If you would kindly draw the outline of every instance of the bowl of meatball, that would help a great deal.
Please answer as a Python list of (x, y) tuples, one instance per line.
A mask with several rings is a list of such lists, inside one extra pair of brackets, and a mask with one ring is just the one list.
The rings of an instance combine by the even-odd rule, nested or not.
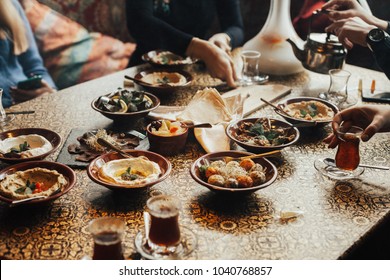
[(277, 176), (277, 168), (268, 160), (264, 158), (251, 159), (247, 157), (254, 154), (242, 151), (224, 151), (220, 152), (209, 153), (197, 159), (192, 165), (190, 169), (190, 174), (195, 181), (213, 191), (225, 193), (233, 193), (248, 194), (269, 186), (274, 182)]

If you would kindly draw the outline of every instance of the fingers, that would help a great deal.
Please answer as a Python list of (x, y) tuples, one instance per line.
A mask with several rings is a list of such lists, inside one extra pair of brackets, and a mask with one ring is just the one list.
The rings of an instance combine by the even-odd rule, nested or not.
[(330, 11), (328, 14), (328, 16), (331, 20), (336, 21), (344, 19), (348, 19), (348, 18), (356, 16), (356, 12), (353, 10), (348, 10), (344, 11)]

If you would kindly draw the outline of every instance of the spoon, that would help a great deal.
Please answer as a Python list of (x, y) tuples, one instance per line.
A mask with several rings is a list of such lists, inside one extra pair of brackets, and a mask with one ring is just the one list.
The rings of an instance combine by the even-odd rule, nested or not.
[(185, 123), (181, 124), (181, 127), (184, 128), (189, 128), (187, 129), (196, 128), (210, 128), (213, 126), (209, 123), (205, 123), (195, 124), (183, 124)]
[(42, 196), (42, 195), (40, 196), (36, 196), (23, 199), (17, 200), (15, 200), (11, 202), (11, 206), (25, 202), (33, 200), (35, 200), (47, 198), (47, 196)]
[[(390, 170), (390, 168), (386, 166), (378, 166), (363, 164), (359, 164), (360, 167), (372, 168), (375, 169), (386, 170)], [(336, 166), (335, 161), (335, 160), (330, 158), (326, 158), (322, 161), (328, 165), (332, 166)]]
[(97, 141), (97, 143), (103, 146), (113, 150), (117, 152), (123, 156), (123, 157), (127, 158), (131, 158), (132, 156), (123, 151), (115, 146), (104, 139), (102, 138), (98, 138)]
[(132, 77), (131, 77), (127, 75), (125, 75), (125, 78), (133, 81), (139, 83), (145, 84), (149, 86), (155, 86), (152, 84), (139, 79)]
[(291, 116), (281, 108), (278, 107), (273, 104), (262, 98), (260, 98), (261, 100), (262, 101), (266, 103), (266, 104), (271, 106), (272, 107), (276, 110), (290, 117), (293, 117)]

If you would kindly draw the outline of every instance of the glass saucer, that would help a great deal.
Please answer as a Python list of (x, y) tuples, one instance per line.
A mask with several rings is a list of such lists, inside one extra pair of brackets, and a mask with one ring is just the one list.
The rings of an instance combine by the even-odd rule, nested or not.
[(181, 234), (181, 241), (174, 252), (170, 254), (162, 254), (154, 251), (148, 244), (146, 239), (144, 230), (142, 230), (136, 235), (135, 240), (135, 248), (144, 258), (153, 260), (170, 259), (182, 259), (190, 254), (196, 248), (197, 244), (197, 238), (194, 232), (184, 226), (180, 226)]
[(4, 119), (0, 120), (0, 127), (3, 127), (8, 125), (15, 117), (15, 115), (6, 115)]
[(318, 171), (325, 176), (326, 176), (332, 179), (340, 180), (344, 180), (353, 179), (358, 177), (364, 172), (364, 168), (360, 167), (359, 167), (352, 171), (343, 170), (338, 168), (338, 167), (326, 164), (322, 159), (318, 159), (314, 162), (314, 166), (316, 169)]
[(240, 86), (260, 85), (265, 83), (269, 81), (269, 76), (267, 75), (258, 75), (254, 77), (253, 77), (251, 81), (245, 80), (246, 79), (241, 79), (239, 82)]

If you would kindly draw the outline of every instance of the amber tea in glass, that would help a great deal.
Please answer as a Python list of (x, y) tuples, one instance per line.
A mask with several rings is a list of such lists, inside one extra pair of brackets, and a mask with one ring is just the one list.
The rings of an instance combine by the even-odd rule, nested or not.
[(92, 259), (97, 260), (124, 260), (122, 242), (122, 237), (125, 229), (125, 225), (123, 221), (119, 219), (111, 217), (104, 217), (93, 220), (90, 224), (88, 228), (93, 237), (94, 241), (94, 250)]
[(336, 156), (335, 160), (336, 166), (340, 169), (351, 171), (355, 170), (359, 165), (360, 161), (359, 146), (360, 141), (360, 137), (363, 131), (360, 127), (353, 126), (348, 128), (340, 127), (337, 133), (337, 137), (340, 139)]
[(158, 249), (170, 251), (174, 251), (174, 247), (180, 243), (181, 239), (180, 229), (178, 220), (179, 216), (180, 202), (176, 198), (169, 196), (161, 195), (150, 198), (147, 202), (148, 213), (150, 214), (150, 224), (148, 240), (152, 248), (154, 246)]

